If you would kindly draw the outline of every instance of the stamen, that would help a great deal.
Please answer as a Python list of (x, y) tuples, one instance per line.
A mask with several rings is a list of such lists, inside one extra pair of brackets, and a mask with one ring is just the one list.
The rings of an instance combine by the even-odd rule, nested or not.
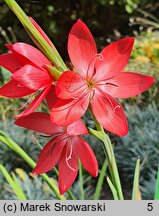
[(36, 134), (35, 136), (40, 138), (44, 138), (48, 139), (53, 138), (53, 135), (46, 135), (40, 134)]
[[(94, 68), (97, 58), (102, 61), (104, 58), (102, 54), (97, 54), (94, 56), (92, 58), (89, 63), (86, 74), (88, 75), (86, 76), (88, 78), (89, 72), (92, 62), (94, 61), (94, 65), (93, 65)], [(94, 75), (94, 72), (93, 75)], [(95, 61), (94, 60), (95, 60)]]
[(104, 58), (102, 54), (97, 54), (98, 59), (102, 61)]
[[(108, 100), (110, 104), (110, 108), (112, 108), (114, 112), (115, 112), (117, 108), (120, 108), (120, 105), (118, 105), (114, 107), (113, 103), (109, 97), (108, 98), (107, 94), (104, 94), (107, 99)], [(99, 89), (98, 89), (99, 91), (101, 90)], [(98, 101), (99, 103), (101, 102), (99, 101)], [(102, 93), (103, 95), (103, 92)], [(106, 100), (106, 102), (107, 102), (107, 101)]]
[(14, 108), (11, 110), (18, 110), (19, 111), (25, 108), (27, 104), (31, 101), (32, 101), (32, 99), (34, 95), (33, 95), (19, 108)]
[(78, 171), (77, 170), (71, 167), (69, 163), (69, 161), (72, 157), (73, 149), (72, 150), (72, 146), (71, 144), (71, 149), (68, 157), (66, 153), (66, 163), (69, 168), (74, 171)]
[(93, 97), (95, 94), (95, 90), (93, 88), (92, 91), (90, 94), (90, 102), (92, 102)]

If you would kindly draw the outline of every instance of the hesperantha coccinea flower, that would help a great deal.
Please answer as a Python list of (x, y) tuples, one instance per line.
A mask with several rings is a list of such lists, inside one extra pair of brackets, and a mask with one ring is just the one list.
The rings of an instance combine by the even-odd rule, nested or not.
[(84, 124), (81, 120), (79, 120), (70, 125), (66, 127), (57, 126), (51, 122), (49, 114), (40, 112), (35, 112), (23, 118), (17, 119), (15, 122), (16, 125), (32, 130), (36, 131), (41, 133), (50, 135), (50, 140), (45, 146), (41, 152), (36, 166), (33, 171), (34, 174), (41, 174), (49, 171), (58, 163), (59, 178), (58, 176), (59, 188), (60, 194), (62, 194), (68, 190), (74, 182), (78, 172), (78, 159), (80, 160), (83, 166), (92, 176), (96, 177), (98, 174), (98, 164), (95, 156), (92, 150), (88, 144), (79, 136), (88, 134), (87, 129)]
[(52, 122), (58, 125), (68, 125), (81, 118), (88, 108), (89, 104), (98, 122), (108, 131), (120, 136), (126, 135), (128, 131), (128, 126), (126, 117), (123, 109), (119, 102), (114, 98), (128, 98), (141, 93), (150, 87), (155, 82), (153, 77), (133, 72), (122, 72), (128, 62), (132, 49), (134, 41), (134, 38), (125, 38), (112, 43), (107, 46), (98, 54), (96, 45), (93, 37), (86, 25), (82, 21), (78, 20), (73, 26), (69, 34), (68, 41), (68, 51), (70, 59), (76, 71), (67, 71), (62, 74), (58, 80), (56, 86), (56, 94), (59, 99), (57, 101), (54, 105), (51, 111), (51, 118)]
[[(35, 110), (40, 104), (46, 96), (50, 89), (54, 80), (47, 69), (46, 65), (52, 65), (50, 61), (37, 49), (29, 44), (23, 43), (16, 43), (12, 45), (10, 44), (5, 46), (12, 52), (0, 55), (0, 66), (2, 66), (6, 69), (12, 73), (11, 80), (0, 88), (0, 95), (5, 97), (12, 98), (20, 98), (29, 95), (31, 95), (29, 102), (35, 95), (36, 97), (22, 114), (15, 116), (18, 117), (22, 117), (29, 114)], [(40, 90), (41, 91), (37, 96), (37, 92)]]
[[(25, 110), (25, 111), (15, 117), (20, 118), (18, 117), (23, 117), (31, 113), (39, 106), (50, 90), (54, 81), (54, 79), (50, 74), (48, 67), (52, 67), (52, 63), (48, 60), (44, 54), (36, 48), (30, 45), (25, 43), (20, 42), (13, 44), (8, 44), (5, 46), (9, 49), (9, 53), (4, 54), (0, 55), (0, 65), (6, 69), (11, 73), (11, 80), (0, 88), (0, 96), (11, 98), (20, 98), (29, 95), (31, 95), (27, 103), (22, 106), (21, 109), (27, 107), (25, 106), (31, 102), (29, 106)], [(50, 40), (37, 23), (31, 18), (30, 19), (34, 25), (49, 45), (49, 46), (53, 46)], [(39, 92), (40, 89), (40, 94)]]

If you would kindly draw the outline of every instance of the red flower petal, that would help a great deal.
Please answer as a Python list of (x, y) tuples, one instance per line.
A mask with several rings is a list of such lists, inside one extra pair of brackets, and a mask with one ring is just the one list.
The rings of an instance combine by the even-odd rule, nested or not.
[(56, 143), (56, 140), (52, 140), (48, 143), (47, 143), (41, 152), (39, 157), (38, 160), (37, 164), (33, 171), (34, 174), (41, 174), (49, 171), (55, 166), (59, 159), (65, 143), (62, 142)]
[(20, 85), (17, 81), (13, 80), (11, 80), (0, 88), (0, 95), (5, 97), (12, 98), (18, 98), (23, 97), (32, 93), (36, 91), (35, 90), (27, 88), (22, 85)]
[(75, 135), (73, 136), (78, 135), (84, 135), (88, 134), (88, 131), (86, 127), (82, 121), (81, 119), (77, 121), (72, 124), (67, 126), (67, 134), (71, 135)]
[(46, 96), (46, 101), (49, 108), (51, 110), (53, 106), (57, 100), (57, 97), (55, 93), (55, 87), (56, 86), (52, 85), (50, 90)]
[(85, 77), (87, 72), (88, 66), (93, 57), (97, 54), (97, 50), (95, 42), (93, 37), (91, 33), (87, 27), (82, 21), (78, 20), (73, 26), (69, 34), (68, 43), (68, 52), (72, 63), (79, 73), (84, 77)]
[(16, 80), (19, 84), (31, 89), (36, 90), (38, 90), (44, 87), (45, 87), (53, 81), (52, 77), (46, 72), (36, 67), (30, 65), (26, 65), (17, 71), (12, 75), (12, 79)]
[(155, 80), (153, 77), (135, 73), (131, 72), (122, 72), (108, 81), (110, 84), (106, 85), (108, 84), (105, 85), (105, 90), (106, 92), (114, 97), (121, 98), (126, 98), (134, 96), (139, 94), (143, 92), (149, 88), (154, 82)]
[(96, 92), (92, 100), (92, 109), (95, 116), (99, 122), (104, 128), (110, 132), (120, 136), (123, 136), (127, 134), (128, 132), (128, 126), (126, 117), (121, 105), (113, 98), (109, 95), (102, 92)]
[(17, 118), (21, 118), (31, 114), (31, 113), (35, 111), (38, 106), (39, 106), (46, 96), (49, 91), (51, 87), (51, 85), (50, 85), (40, 93), (32, 102), (27, 108), (27, 109), (20, 114), (13, 117)]
[(12, 51), (13, 53), (22, 55), (22, 56), (26, 58), (31, 62), (38, 67), (43, 68), (44, 68), (45, 65), (51, 65), (51, 63), (39, 50), (32, 46), (28, 44), (20, 42), (21, 43), (16, 43), (12, 45), (13, 44), (8, 44), (6, 45), (8, 49)]
[(50, 115), (46, 113), (38, 112), (34, 112), (36, 113), (31, 113), (30, 115), (20, 119), (18, 119), (13, 123), (21, 127), (28, 128), (26, 129), (32, 130), (45, 134), (55, 134), (63, 132), (63, 128), (52, 123), (50, 119)]
[(59, 185), (59, 190), (61, 195), (69, 189), (75, 180), (76, 177), (78, 172), (78, 165), (77, 156), (74, 151), (74, 149), (73, 148), (72, 153), (70, 157), (71, 150), (67, 147), (69, 146), (65, 146), (65, 148), (63, 150), (61, 157), (60, 156), (59, 166), (58, 171), (59, 169), (59, 175), (58, 179)]
[(59, 98), (64, 99), (71, 99), (71, 98), (75, 99), (82, 95), (87, 87), (87, 86), (86, 82), (82, 79), (80, 75), (73, 71), (67, 71), (62, 74), (58, 80), (56, 86), (56, 94)]
[(95, 156), (94, 153), (90, 147), (85, 141), (78, 137), (78, 140), (76, 142), (76, 148), (75, 146), (79, 159), (80, 159), (83, 166), (89, 173), (95, 177), (98, 175), (98, 164)]
[(52, 43), (50, 39), (49, 38), (42, 29), (36, 22), (32, 17), (29, 17), (29, 18), (32, 23), (43, 37), (48, 43), (51, 47), (52, 45)]
[(4, 67), (4, 68), (12, 73), (13, 73), (17, 70), (23, 66), (22, 62), (17, 58), (15, 54), (11, 53), (6, 53), (8, 54), (4, 54), (0, 55), (0, 66)]
[(88, 95), (84, 95), (86, 96), (80, 98), (76, 100), (63, 100), (59, 99), (54, 105), (51, 111), (50, 117), (52, 122), (58, 125), (65, 126), (69, 125), (76, 121), (80, 119), (81, 117), (85, 112), (88, 106), (89, 102), (89, 97)]
[(128, 62), (132, 49), (134, 41), (134, 38), (125, 38), (123, 39), (122, 39), (112, 43), (104, 48), (101, 53), (100, 52), (102, 58), (97, 61), (96, 66), (96, 73), (94, 76), (94, 80), (98, 81), (105, 80), (111, 78), (117, 74), (122, 71)]

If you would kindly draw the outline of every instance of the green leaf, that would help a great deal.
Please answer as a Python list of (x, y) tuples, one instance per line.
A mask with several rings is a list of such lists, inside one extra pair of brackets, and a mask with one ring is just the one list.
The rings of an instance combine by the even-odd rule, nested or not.
[[(22, 189), (15, 174), (14, 173), (13, 171), (12, 174), (11, 172), (12, 178), (14, 182), (17, 187), (19, 192), (21, 195), (21, 196), (26, 197), (25, 196)], [(25, 198), (25, 199), (26, 199), (27, 198)]]
[(154, 200), (159, 200), (159, 165), (158, 167), (157, 178), (156, 182), (156, 186), (155, 193)]
[(83, 174), (82, 165), (80, 161), (81, 160), (78, 160), (79, 172), (80, 188), (81, 196), (81, 200), (84, 200), (85, 198), (85, 194), (84, 189), (83, 185), (84, 187), (83, 178)]
[(141, 200), (141, 195), (139, 185), (139, 181), (140, 167), (140, 159), (139, 156), (136, 162), (135, 171), (134, 176), (133, 187), (132, 196), (132, 200)]
[(3, 165), (0, 164), (0, 169), (7, 181), (12, 188), (16, 195), (19, 200), (27, 200), (19, 184), (18, 183), (15, 175), (13, 175), (14, 180), (13, 180)]
[(107, 175), (107, 181), (113, 195), (114, 200), (119, 200), (117, 191), (111, 181), (109, 177)]
[[(22, 157), (30, 166), (30, 167), (34, 168), (36, 164), (27, 154), (27, 153), (23, 151), (24, 150), (20, 148), (22, 147), (20, 147), (10, 138), (2, 131), (0, 129), (0, 141), (6, 145)], [(54, 184), (53, 184), (48, 176), (49, 175), (43, 174), (41, 175), (40, 175), (49, 186), (57, 198), (57, 199), (64, 200), (65, 200), (65, 197), (60, 195), (59, 192), (58, 187)]]
[(106, 175), (106, 172), (108, 164), (107, 160), (106, 158), (104, 162), (101, 170), (100, 173), (96, 187), (94, 195), (94, 200), (99, 200), (101, 191), (102, 190), (102, 186)]

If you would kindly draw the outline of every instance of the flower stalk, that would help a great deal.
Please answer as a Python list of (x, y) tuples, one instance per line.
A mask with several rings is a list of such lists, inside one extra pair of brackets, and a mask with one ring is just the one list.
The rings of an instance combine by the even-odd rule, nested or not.
[[(108, 160), (108, 165), (109, 171), (111, 175), (111, 181), (113, 185), (117, 192), (117, 195), (119, 200), (123, 200), (124, 199), (121, 184), (118, 170), (114, 153), (113, 148), (113, 146), (109, 137), (104, 131), (103, 127), (100, 124), (95, 117), (92, 111), (91, 107), (89, 107), (89, 110), (94, 120), (97, 130), (101, 133), (101, 137), (103, 149), (106, 157)], [(93, 130), (90, 130), (90, 132), (93, 136), (95, 134), (91, 132)]]

